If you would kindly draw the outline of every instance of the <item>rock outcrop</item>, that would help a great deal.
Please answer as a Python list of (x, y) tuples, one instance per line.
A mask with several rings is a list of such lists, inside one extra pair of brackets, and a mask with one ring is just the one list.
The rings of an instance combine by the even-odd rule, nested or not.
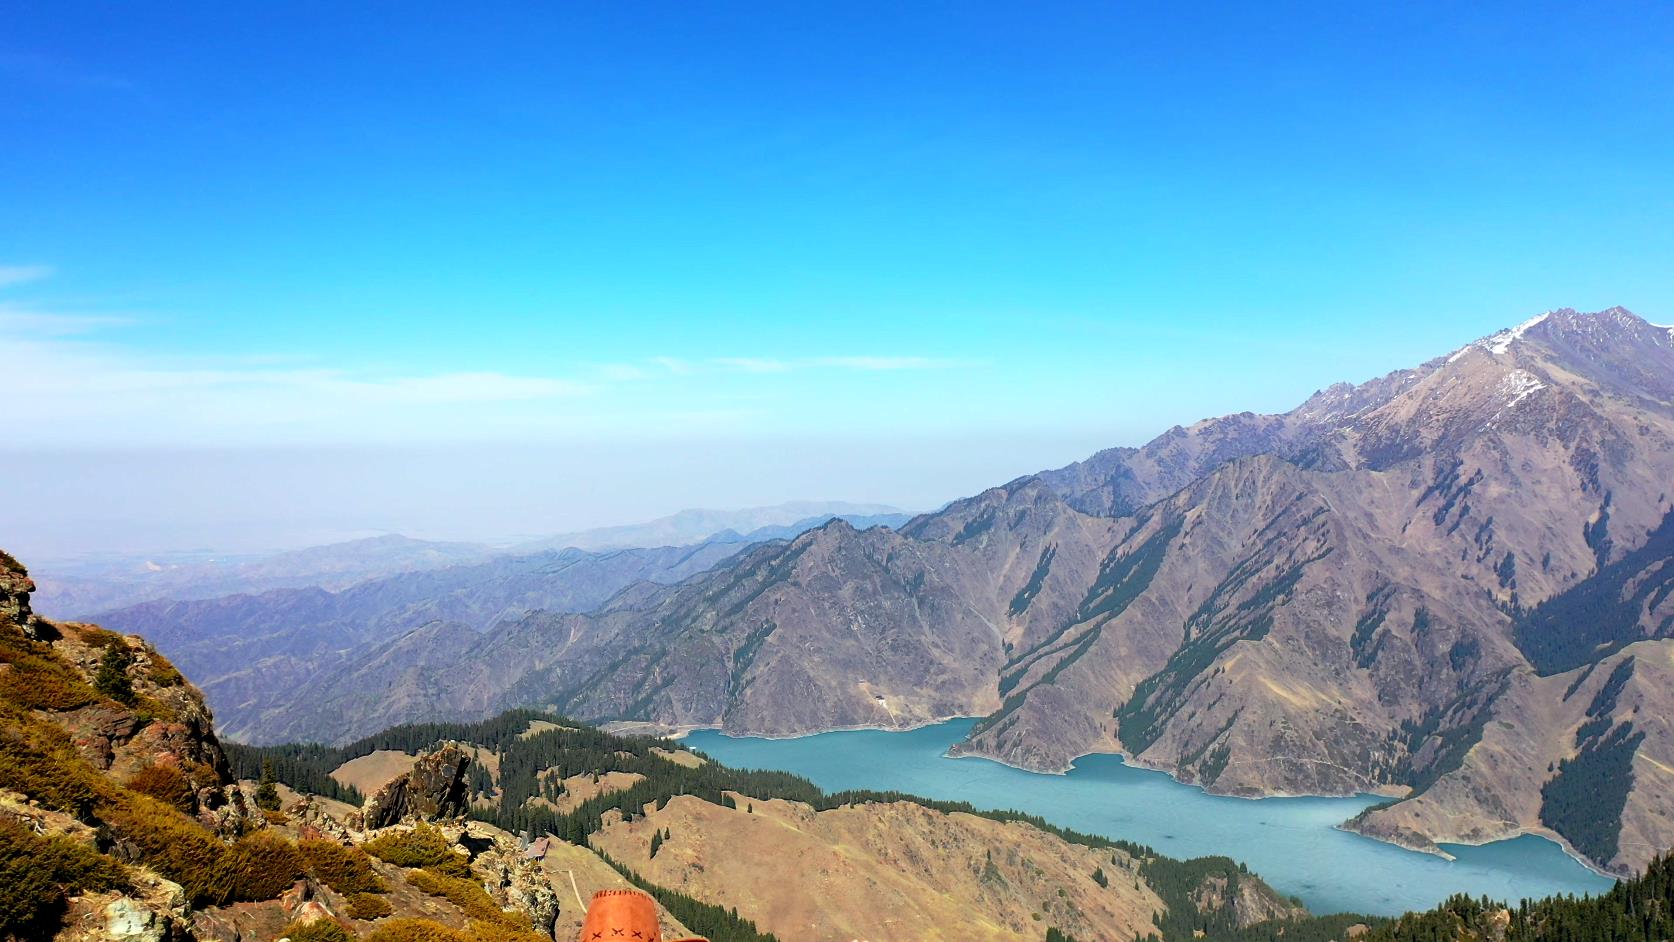
[(419, 755), (410, 770), (395, 777), (368, 799), (364, 810), (365, 824), (368, 830), (391, 826), (409, 818), (427, 821), (462, 816), (468, 809), (468, 785), (467, 772), (472, 761), (470, 753), (461, 744), (446, 743)]
[(473, 869), (495, 902), (504, 909), (520, 911), (528, 915), (532, 928), (549, 937), (554, 936), (554, 927), (562, 910), (561, 900), (539, 858), (530, 856), (517, 842), (504, 832), (477, 822), (469, 822), (461, 835), (487, 841), (489, 846), (477, 852), (473, 858)]
[(28, 637), (35, 639), (36, 622), (30, 603), (30, 594), (36, 589), (26, 570), (16, 559), (0, 550), (0, 620), (14, 625)]

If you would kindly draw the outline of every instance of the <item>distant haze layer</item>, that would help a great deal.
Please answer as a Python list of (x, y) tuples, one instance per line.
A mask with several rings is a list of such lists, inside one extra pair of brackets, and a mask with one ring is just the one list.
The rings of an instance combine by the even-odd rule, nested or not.
[(0, 517), (0, 531), (9, 546), (36, 559), (103, 554), (210, 552), (243, 553), (295, 548), (390, 532), (425, 538), (512, 543), (581, 529), (642, 521), (690, 507), (736, 508), (803, 499), (837, 499), (924, 510), (990, 482), (1032, 472), (1041, 461), (1062, 463), (1109, 442), (1003, 436), (992, 440), (931, 438), (874, 440), (597, 443), (568, 446), (500, 445), (12, 453), (0, 460), (0, 489), (30, 498), (9, 504)]

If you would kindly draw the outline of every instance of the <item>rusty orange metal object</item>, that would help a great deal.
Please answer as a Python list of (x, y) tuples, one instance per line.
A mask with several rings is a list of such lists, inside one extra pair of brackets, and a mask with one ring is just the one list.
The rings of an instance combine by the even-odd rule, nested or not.
[[(664, 942), (661, 936), (656, 903), (648, 894), (637, 890), (626, 889), (598, 890), (589, 905), (578, 942)], [(667, 942), (706, 942), (697, 937)]]

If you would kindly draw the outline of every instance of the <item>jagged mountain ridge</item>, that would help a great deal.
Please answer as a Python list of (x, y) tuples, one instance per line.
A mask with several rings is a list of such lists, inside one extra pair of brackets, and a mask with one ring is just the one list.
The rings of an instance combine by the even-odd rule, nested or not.
[[(845, 726), (908, 726), (956, 713), (988, 717), (960, 749), (1039, 769), (1059, 769), (1084, 752), (1116, 751), (1217, 791), (1242, 794), (1412, 790), (1398, 809), (1440, 805), (1422, 828), (1357, 822), (1370, 832), (1416, 844), (1540, 830), (1567, 840), (1598, 864), (1624, 870), (1644, 863), (1657, 840), (1674, 844), (1659, 767), (1674, 764), (1667, 731), (1638, 714), (1613, 716), (1625, 732), (1603, 731), (1598, 747), (1629, 755), (1628, 771), (1582, 755), (1572, 728), (1506, 710), (1507, 698), (1531, 674), (1529, 614), (1643, 548), (1669, 515), (1674, 463), (1674, 333), (1614, 308), (1594, 314), (1557, 310), (1423, 364), (1358, 386), (1332, 386), (1283, 416), (1230, 416), (1171, 431), (1140, 449), (1108, 451), (1070, 468), (1022, 479), (919, 518), (897, 531), (829, 525), (784, 544), (765, 544), (679, 587), (629, 590), (593, 616), (534, 616), (478, 639), (450, 665), (419, 669), (403, 682), (435, 714), (464, 714), (523, 703), (548, 703), (589, 719), (631, 718), (779, 736)], [(1570, 738), (1571, 770), (1472, 785), (1482, 816), (1460, 834), (1444, 821), (1457, 799), (1441, 799), (1468, 772), (1489, 721), (1519, 724), (1544, 744)], [(1644, 821), (1645, 846), (1596, 839), (1548, 790), (1565, 775), (1615, 775), (1624, 819)], [(1669, 631), (1655, 614), (1667, 595), (1647, 593), (1615, 645)], [(309, 689), (306, 702), (346, 702), (371, 677), (348, 670)], [(1662, 570), (1658, 557), (1620, 583), (1637, 587)]]

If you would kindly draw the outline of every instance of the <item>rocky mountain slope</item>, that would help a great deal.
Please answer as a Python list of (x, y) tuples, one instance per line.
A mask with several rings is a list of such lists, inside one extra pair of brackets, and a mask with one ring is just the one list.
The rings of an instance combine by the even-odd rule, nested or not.
[[(417, 570), (358, 582), (335, 591), (313, 586), (197, 600), (157, 600), (95, 615), (100, 623), (148, 637), (200, 682), (217, 711), (224, 733), (261, 736), (268, 717), (287, 717), (296, 684), (305, 678), (316, 681), (379, 659), (379, 647), (423, 627), (409, 642), (446, 638), (456, 645), (469, 644), (478, 632), (536, 611), (561, 613), (594, 611), (630, 584), (670, 585), (704, 571), (759, 541), (792, 537), (827, 521), (819, 516), (742, 533), (726, 530), (693, 545), (590, 551), (576, 549), (493, 556), (481, 562)], [(353, 732), (364, 732), (407, 719), (409, 715), (364, 712)], [(274, 728), (268, 735), (322, 735), (321, 730)], [(785, 508), (764, 508), (735, 519), (771, 518)], [(857, 522), (904, 522), (905, 516), (859, 517)], [(703, 512), (700, 522), (728, 516)], [(450, 649), (441, 642), (426, 653)]]
[[(1674, 843), (1674, 799), (1659, 771), (1674, 764), (1670, 731), (1657, 719), (1655, 640), (1673, 635), (1668, 564), (1674, 473), (1674, 332), (1617, 308), (1592, 314), (1555, 310), (1416, 367), (1356, 386), (1335, 385), (1281, 416), (1236, 415), (1171, 430), (1142, 448), (1105, 451), (1075, 466), (1014, 481), (893, 529), (830, 524), (785, 542), (761, 545), (677, 586), (632, 586), (590, 615), (534, 614), (476, 636), (431, 627), (397, 639), (328, 674), (284, 679), (296, 694), (243, 729), (254, 738), (349, 737), (397, 720), (488, 715), (506, 707), (541, 703), (587, 719), (634, 719), (778, 736), (848, 726), (905, 727), (956, 714), (986, 717), (958, 750), (1052, 771), (1091, 751), (1117, 751), (1215, 791), (1233, 794), (1395, 792), (1404, 800), (1354, 822), (1366, 832), (1420, 846), (1537, 830), (1562, 839), (1597, 865), (1625, 873)], [(1617, 701), (1576, 717), (1572, 705), (1613, 673), (1624, 655), (1638, 664)], [(1520, 774), (1482, 774), (1502, 735), (1533, 743)]]
[[(525, 711), (470, 725), (395, 728), (339, 750), (302, 746), (222, 748), (198, 692), (143, 640), (88, 625), (48, 622), (30, 612), (28, 577), (9, 556), (0, 560), (0, 938), (81, 942), (163, 942), (292, 939), (383, 942), (522, 942), (574, 938), (592, 892), (638, 885), (657, 897), (665, 935), (706, 934), (716, 942), (848, 938), (1026, 938), (1063, 930), (1084, 938), (1263, 939), (1342, 928), (1343, 919), (1317, 921), (1227, 860), (1172, 861), (1137, 847), (1064, 832), (1011, 815), (935, 805), (902, 796), (828, 795), (792, 775), (732, 771), (661, 740), (618, 737)], [(352, 767), (371, 792), (361, 796), (337, 779)], [(383, 769), (371, 788), (369, 758)]]
[[(679, 625), (656, 643), (686, 645), (760, 629), (742, 678), (730, 677), (721, 709), (698, 697), (666, 698), (654, 681), (640, 700), (600, 699), (624, 678), (656, 675), (629, 663), (554, 698), (583, 715), (639, 715), (769, 734), (796, 731), (808, 692), (868, 680), (873, 666), (860, 659), (826, 661), (850, 633), (893, 623), (873, 646), (957, 650), (963, 663), (997, 667), (992, 688), (919, 667), (914, 683), (867, 687), (886, 697), (942, 698), (943, 709), (987, 716), (961, 750), (1054, 770), (1087, 751), (1117, 750), (1223, 793), (1338, 793), (1399, 786), (1455, 812), (1434, 790), (1462, 774), (1489, 724), (1517, 725), (1561, 763), (1531, 779), (1477, 779), (1480, 802), (1504, 811), (1480, 837), (1540, 828), (1560, 836), (1600, 865), (1631, 869), (1674, 840), (1669, 792), (1657, 770), (1674, 756), (1667, 729), (1644, 713), (1619, 709), (1597, 745), (1631, 762), (1586, 760), (1589, 740), (1503, 698), (1558, 665), (1537, 652), (1554, 647), (1587, 664), (1636, 639), (1669, 635), (1660, 533), (1674, 500), (1674, 335), (1621, 310), (1595, 313), (1553, 312), (1421, 366), (1357, 387), (1329, 388), (1282, 417), (1236, 416), (1170, 432), (1137, 451), (1107, 453), (1080, 467), (1023, 480), (919, 520), (897, 533), (821, 531), (756, 564), (783, 574), (741, 606), (711, 606), (720, 623), (650, 618), (647, 623)], [(854, 554), (877, 563), (914, 598), (883, 612), (852, 612), (829, 586), (853, 584), (853, 574), (822, 563)], [(789, 684), (802, 697), (782, 711), (755, 707), (750, 694), (784, 670), (754, 672), (780, 640), (822, 679)], [(1632, 843), (1591, 836), (1593, 812), (1568, 806), (1560, 795), (1581, 782), (1606, 791), (1636, 832)], [(924, 718), (833, 708), (821, 700), (829, 725), (902, 723)], [(1576, 652), (1570, 633), (1603, 631), (1609, 643)], [(784, 626), (809, 624), (807, 611), (837, 623), (804, 637)], [(738, 641), (717, 652), (739, 670)], [(1585, 618), (1547, 616), (1566, 601)], [(889, 593), (868, 586), (866, 600), (888, 605)], [(1465, 836), (1438, 828), (1430, 838)]]

